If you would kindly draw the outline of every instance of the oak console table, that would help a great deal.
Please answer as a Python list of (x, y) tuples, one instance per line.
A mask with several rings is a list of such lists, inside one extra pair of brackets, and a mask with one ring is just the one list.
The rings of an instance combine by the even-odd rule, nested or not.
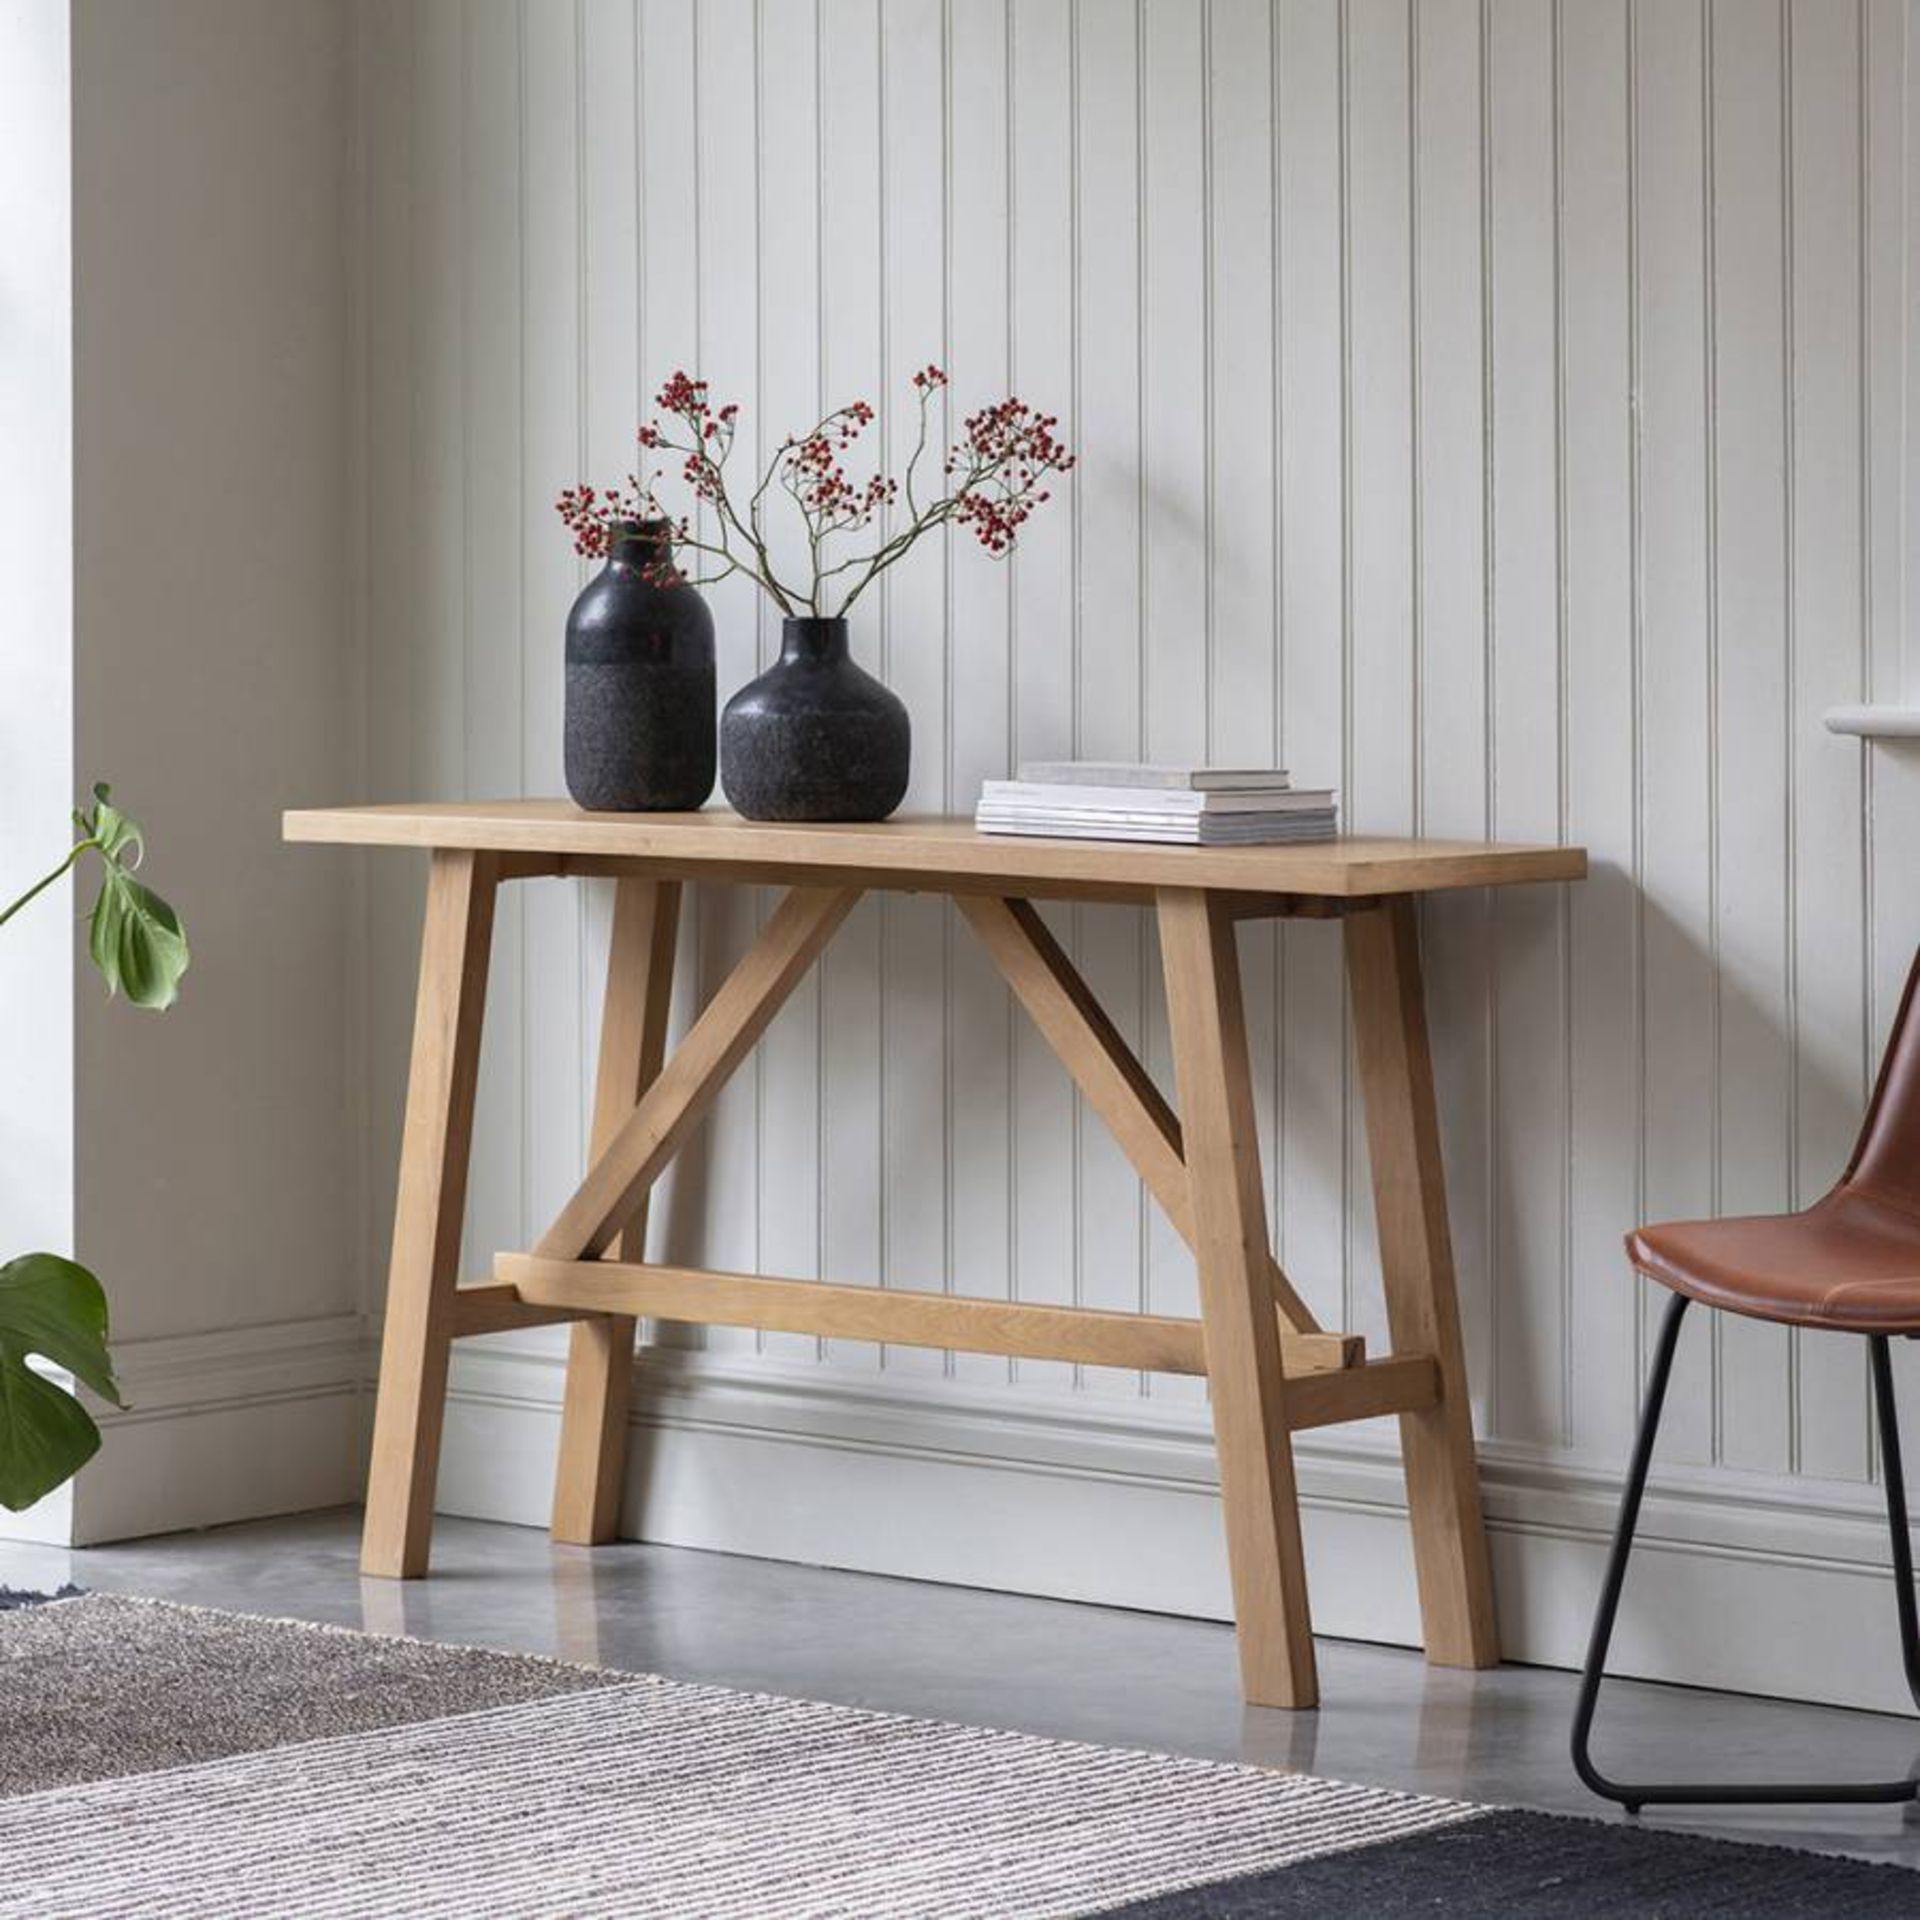
[[(637, 1316), (647, 1316), (1192, 1374), (1208, 1377), (1246, 1698), (1265, 1705), (1311, 1707), (1317, 1691), (1290, 1437), (1294, 1430), (1398, 1413), (1427, 1654), (1437, 1664), (1487, 1666), (1498, 1654), (1450, 1244), (1413, 902), (1419, 892), (1582, 878), (1582, 849), (1357, 838), (1310, 846), (1219, 849), (981, 836), (965, 820), (912, 818), (861, 826), (756, 826), (727, 813), (595, 815), (552, 801), (293, 811), (284, 820), (288, 840), (426, 848), (431, 864), (364, 1537), (364, 1571), (401, 1578), (426, 1572), (451, 1340), (514, 1327), (573, 1321), (552, 1527), (556, 1539), (589, 1545), (612, 1538), (619, 1506)], [(1197, 1320), (735, 1274), (646, 1263), (642, 1243), (649, 1190), (865, 890), (948, 894), (1195, 1256), (1203, 1315)], [(1236, 920), (1301, 915), (1342, 924), (1393, 1354), (1368, 1357), (1359, 1339), (1320, 1327), (1275, 1262), (1268, 1237), (1235, 942)], [(496, 1256), (489, 1279), (460, 1285), (460, 1238), (495, 897), (502, 882), (570, 875), (611, 876), (617, 883), (588, 1173), (533, 1250)], [(1030, 904), (1042, 898), (1132, 902), (1157, 911), (1181, 1115), (1178, 1119)], [(682, 882), (774, 884), (787, 890), (746, 954), (666, 1058), (667, 1015)]]

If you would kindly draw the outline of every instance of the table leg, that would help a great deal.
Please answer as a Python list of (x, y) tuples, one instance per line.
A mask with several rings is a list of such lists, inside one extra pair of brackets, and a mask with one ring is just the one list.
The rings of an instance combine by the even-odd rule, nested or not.
[(1268, 1276), (1271, 1261), (1233, 923), (1220, 902), (1201, 891), (1162, 890), (1158, 910), (1222, 1495), (1244, 1694), (1254, 1704), (1304, 1708), (1317, 1703), (1317, 1684), (1279, 1333)]
[(427, 1571), (461, 1236), (497, 877), (495, 856), (467, 851), (435, 850), (430, 871), (362, 1549), (362, 1571), (381, 1577), (418, 1577)]
[[(679, 917), (680, 883), (623, 877), (616, 886), (592, 1127), (591, 1157), (597, 1160), (658, 1074), (664, 1059)], [(636, 1321), (625, 1315), (606, 1315), (575, 1323), (571, 1333), (552, 1519), (553, 1539), (579, 1545), (598, 1545), (615, 1538), (624, 1478)], [(647, 1212), (644, 1204), (631, 1219), (609, 1255), (635, 1263), (643, 1259)]]
[(1442, 1391), (1434, 1408), (1401, 1416), (1403, 1456), (1427, 1656), (1435, 1664), (1481, 1668), (1499, 1663), (1491, 1577), (1481, 1509), (1464, 1348), (1460, 1329), (1414, 903), (1400, 895), (1344, 921), (1356, 1052), (1363, 1092), (1389, 1328), (1396, 1353), (1429, 1353), (1436, 1362)]

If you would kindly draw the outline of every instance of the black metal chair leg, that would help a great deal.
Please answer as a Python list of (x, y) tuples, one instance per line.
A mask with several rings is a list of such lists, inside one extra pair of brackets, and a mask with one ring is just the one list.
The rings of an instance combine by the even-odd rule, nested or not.
[(1916, 1706), (1920, 1706), (1920, 1606), (1916, 1600), (1902, 1455), (1888, 1339), (1885, 1335), (1868, 1336), (1870, 1367), (1881, 1446), (1883, 1483), (1886, 1497), (1891, 1545), (1891, 1558), (1904, 1669), (1909, 1690)]
[[(1675, 1293), (1663, 1321), (1588, 1652), (1572, 1733), (1572, 1760), (1578, 1776), (1594, 1793), (1623, 1805), (1632, 1814), (1652, 1804), (1835, 1804), (1898, 1803), (1920, 1799), (1920, 1778), (1870, 1782), (1721, 1783), (1621, 1782), (1604, 1775), (1591, 1760), (1590, 1737), (1600, 1688), (1687, 1299)], [(1903, 1657), (1910, 1689), (1920, 1705), (1920, 1612), (1916, 1606), (1894, 1394), (1886, 1337), (1869, 1335), (1871, 1374), (1880, 1429)]]

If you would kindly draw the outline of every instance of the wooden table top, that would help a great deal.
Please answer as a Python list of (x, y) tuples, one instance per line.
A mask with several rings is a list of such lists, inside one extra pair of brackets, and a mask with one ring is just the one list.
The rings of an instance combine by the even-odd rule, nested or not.
[(1353, 836), (1313, 845), (1214, 848), (981, 834), (962, 816), (906, 816), (869, 824), (761, 824), (717, 808), (691, 813), (592, 814), (561, 800), (530, 799), (294, 810), (284, 815), (284, 836), (290, 842), (421, 847), (652, 863), (664, 870), (803, 882), (834, 877), (873, 887), (933, 891), (995, 890), (1038, 896), (1139, 898), (1160, 887), (1193, 888), (1249, 894), (1349, 898), (1583, 878), (1588, 862), (1582, 847)]

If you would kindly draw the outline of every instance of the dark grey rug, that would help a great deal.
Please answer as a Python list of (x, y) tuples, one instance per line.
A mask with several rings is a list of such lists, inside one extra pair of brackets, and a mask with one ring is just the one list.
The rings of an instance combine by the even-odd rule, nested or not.
[(1444, 1829), (1327, 1856), (1279, 1872), (1240, 1877), (1130, 1903), (1114, 1911), (1127, 1920), (1318, 1920), (1348, 1914), (1383, 1920), (1440, 1915), (1524, 1915), (1530, 1920), (1681, 1919), (1701, 1915), (1777, 1920), (1909, 1920), (1920, 1914), (1920, 1875), (1900, 1867), (1517, 1810), (1488, 1810)]
[(1164, 1920), (1245, 1920), (1258, 1915), (1906, 1915), (1920, 1913), (1920, 1878), (1905, 1870), (1398, 1794), (1261, 1769), (1110, 1749), (753, 1695), (541, 1660), (90, 1594), (0, 1615), (0, 1916), (413, 1915), (744, 1915), (759, 1920), (1001, 1920), (1118, 1912)]

